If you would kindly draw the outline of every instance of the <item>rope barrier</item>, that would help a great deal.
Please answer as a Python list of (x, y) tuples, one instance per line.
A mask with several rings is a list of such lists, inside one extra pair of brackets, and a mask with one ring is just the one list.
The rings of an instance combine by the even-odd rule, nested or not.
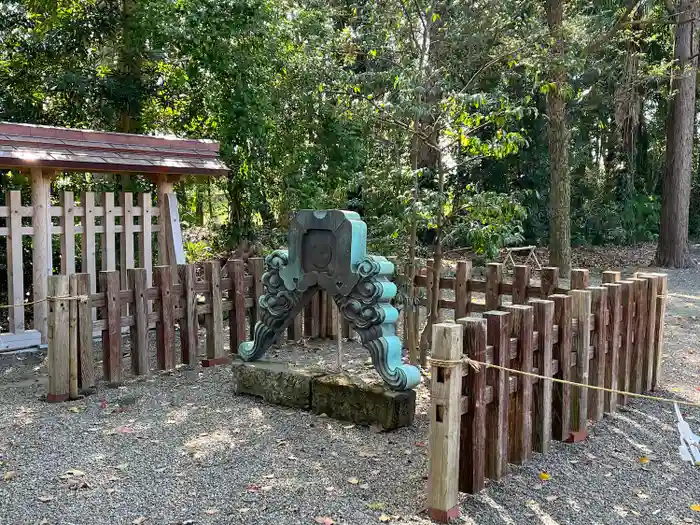
[(49, 296), (45, 298), (34, 301), (24, 303), (14, 304), (0, 305), (0, 309), (6, 309), (23, 307), (30, 306), (50, 301), (67, 300), (65, 301), (77, 300), (84, 304), (88, 302), (89, 296), (87, 295), (81, 295), (73, 296), (67, 295), (69, 296)]
[(580, 383), (575, 382), (524, 371), (501, 366), (495, 364), (478, 361), (465, 356), (461, 359), (457, 360), (452, 360), (430, 359), (432, 365), (449, 368), (453, 368), (463, 363), (471, 366), (474, 370), (479, 371), (482, 366), (502, 370), (511, 373), (550, 381), (562, 384), (602, 391), (620, 395), (674, 404), (678, 404), (698, 408), (700, 408), (700, 403), (695, 403), (687, 401), (675, 400), (649, 395), (630, 392), (593, 385)]

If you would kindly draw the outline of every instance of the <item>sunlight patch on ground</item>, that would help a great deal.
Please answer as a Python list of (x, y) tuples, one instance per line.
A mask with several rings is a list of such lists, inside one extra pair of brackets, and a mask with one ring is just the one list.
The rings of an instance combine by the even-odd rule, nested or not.
[(486, 495), (481, 494), (476, 496), (487, 505), (496, 511), (500, 519), (507, 525), (515, 525), (516, 522), (512, 518), (503, 507), (490, 497)]
[(527, 501), (527, 506), (536, 516), (543, 525), (559, 525), (559, 523), (553, 519), (550, 515), (543, 510), (541, 508), (537, 502), (533, 500)]
[(195, 438), (191, 439), (184, 444), (185, 453), (195, 459), (202, 459), (212, 454), (228, 449), (233, 448), (236, 443), (244, 442), (242, 439), (235, 439), (230, 432), (222, 430), (218, 430), (211, 433), (203, 433)]

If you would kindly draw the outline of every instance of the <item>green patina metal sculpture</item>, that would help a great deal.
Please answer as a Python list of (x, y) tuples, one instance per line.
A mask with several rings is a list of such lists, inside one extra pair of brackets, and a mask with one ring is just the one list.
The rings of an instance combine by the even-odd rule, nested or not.
[(262, 314), (255, 327), (253, 341), (243, 342), (239, 348), (239, 356), (247, 362), (261, 358), (280, 333), (284, 331), (321, 287), (332, 295), (343, 317), (352, 324), (363, 345), (369, 350), (374, 367), (389, 387), (395, 390), (412, 389), (420, 383), (420, 371), (416, 367), (402, 363), (401, 340), (396, 335), (397, 310), (390, 303), (397, 291), (396, 285), (388, 279), (394, 274), (394, 265), (385, 258), (366, 254), (367, 227), (356, 212), (338, 210), (299, 210), (291, 223), (288, 236), (290, 251), (278, 250), (266, 257), (267, 272), (262, 277), (265, 293), (258, 299)]

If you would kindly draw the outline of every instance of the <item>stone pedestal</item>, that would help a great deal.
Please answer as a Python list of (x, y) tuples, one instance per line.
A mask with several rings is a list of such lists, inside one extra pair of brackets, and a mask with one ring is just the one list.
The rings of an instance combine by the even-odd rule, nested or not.
[(333, 418), (360, 424), (377, 424), (386, 430), (390, 430), (411, 425), (414, 421), (416, 397), (415, 391), (394, 392), (380, 385), (368, 385), (341, 374), (329, 374), (318, 369), (291, 368), (285, 363), (269, 361), (244, 362), (237, 360), (232, 364), (234, 390), (235, 394), (246, 394), (258, 397), (269, 403), (312, 411), (317, 414), (325, 414)]

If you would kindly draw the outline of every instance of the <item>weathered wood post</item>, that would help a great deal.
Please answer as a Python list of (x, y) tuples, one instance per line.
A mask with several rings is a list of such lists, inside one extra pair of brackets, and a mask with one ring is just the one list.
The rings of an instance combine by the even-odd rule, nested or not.
[(70, 336), (69, 313), (69, 275), (55, 275), (47, 279), (49, 315), (48, 320), (48, 362), (49, 382), (47, 402), (60, 402), (65, 401), (69, 398), (70, 388)]
[[(573, 289), (569, 292), (572, 297), (572, 317), (577, 323), (577, 330), (573, 342), (573, 351), (576, 352), (575, 375), (571, 378), (574, 382), (589, 384), (589, 352), (591, 336), (591, 291)], [(588, 398), (588, 389), (583, 387), (574, 387), (572, 392), (571, 415), (571, 433), (568, 441), (576, 442), (584, 439), (587, 435)]]
[(429, 467), (427, 504), (429, 516), (436, 521), (446, 522), (459, 516), (458, 493), (460, 428), (461, 418), (462, 352), (462, 326), (450, 323), (438, 323), (433, 325), (432, 354), (435, 360), (431, 367), (431, 394)]
[(50, 176), (40, 168), (31, 168), (32, 182), (32, 200), (33, 214), (32, 218), (33, 236), (33, 256), (32, 260), (33, 282), (33, 301), (42, 301), (34, 305), (34, 326), (41, 334), (41, 343), (47, 343), (48, 315), (48, 304), (44, 301), (47, 297), (48, 285), (48, 278), (52, 270), (51, 245), (51, 223), (49, 215), (50, 193)]

